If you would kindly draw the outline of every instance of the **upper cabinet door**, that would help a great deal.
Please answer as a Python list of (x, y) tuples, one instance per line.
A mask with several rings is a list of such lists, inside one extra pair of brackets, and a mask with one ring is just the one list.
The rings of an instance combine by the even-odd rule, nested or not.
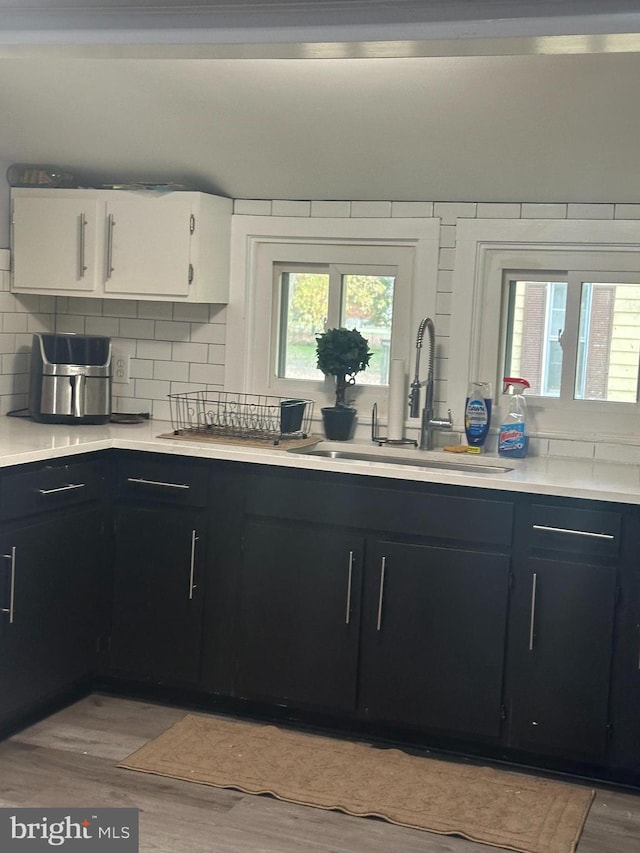
[(44, 193), (32, 197), (20, 196), (14, 198), (12, 211), (13, 289), (25, 292), (48, 292), (55, 290), (71, 295), (76, 294), (89, 295), (95, 292), (98, 282), (98, 272), (96, 261), (98, 225), (103, 220), (98, 211), (99, 201), (88, 194), (75, 194), (70, 197), (60, 196), (53, 191), (51, 195)]
[(175, 193), (163, 195), (124, 193), (110, 193), (106, 203), (104, 289), (105, 294), (132, 295), (141, 298), (148, 296), (163, 297), (167, 299), (183, 298), (189, 295), (190, 283), (193, 277), (191, 247), (193, 226), (192, 193)]

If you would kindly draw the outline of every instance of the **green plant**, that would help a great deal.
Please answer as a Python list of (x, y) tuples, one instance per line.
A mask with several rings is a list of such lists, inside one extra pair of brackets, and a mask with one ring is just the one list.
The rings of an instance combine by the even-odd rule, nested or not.
[(349, 330), (345, 328), (332, 328), (316, 337), (317, 367), (326, 375), (331, 375), (335, 377), (336, 387), (336, 407), (348, 405), (345, 399), (346, 391), (348, 386), (355, 384), (355, 375), (359, 372), (365, 370), (372, 354), (368, 346), (368, 341), (355, 329)]

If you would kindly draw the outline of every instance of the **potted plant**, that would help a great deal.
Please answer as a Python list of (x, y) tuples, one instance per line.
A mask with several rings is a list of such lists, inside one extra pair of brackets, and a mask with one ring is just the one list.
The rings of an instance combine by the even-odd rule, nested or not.
[(336, 440), (346, 440), (351, 437), (355, 423), (356, 409), (350, 406), (346, 396), (348, 387), (354, 385), (356, 374), (367, 367), (372, 354), (368, 346), (368, 341), (355, 329), (333, 328), (317, 336), (317, 367), (327, 376), (335, 376), (335, 406), (322, 408), (323, 421), (326, 438)]

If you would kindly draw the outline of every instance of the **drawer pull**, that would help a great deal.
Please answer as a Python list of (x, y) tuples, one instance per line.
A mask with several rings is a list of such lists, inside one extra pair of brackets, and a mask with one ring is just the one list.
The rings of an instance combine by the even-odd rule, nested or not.
[(381, 632), (383, 605), (384, 591), (386, 568), (386, 556), (383, 556), (381, 560), (380, 581), (379, 596), (377, 618), (377, 631)]
[(530, 618), (529, 641), (529, 651), (534, 651), (534, 642), (535, 636), (534, 632), (535, 626), (536, 604), (537, 582), (537, 573), (532, 574), (531, 602), (530, 605)]
[(37, 492), (41, 495), (47, 495), (71, 491), (73, 490), (85, 488), (87, 484), (83, 483), (77, 484), (69, 484), (59, 487), (48, 489), (38, 489)]
[(192, 529), (191, 542), (190, 569), (189, 590), (189, 600), (193, 600), (193, 594), (196, 587), (194, 583), (195, 564), (196, 544), (199, 538), (197, 535), (197, 531)]
[(348, 572), (348, 579), (347, 588), (346, 605), (345, 624), (349, 626), (350, 622), (351, 598), (352, 594), (352, 580), (354, 556), (354, 551), (349, 551)]
[(2, 608), (0, 612), (9, 614), (9, 624), (14, 623), (15, 581), (16, 555), (16, 546), (12, 546), (11, 553), (3, 555), (5, 559), (10, 560), (11, 565), (9, 603), (9, 608)]
[(534, 524), (532, 529), (547, 532), (551, 532), (563, 534), (594, 538), (608, 540), (614, 540), (615, 536), (611, 534), (563, 528)]
[(127, 481), (134, 484), (138, 484), (156, 487), (184, 490), (188, 490), (190, 486), (186, 484), (173, 483), (160, 481), (156, 481), (140, 478), (128, 477)]

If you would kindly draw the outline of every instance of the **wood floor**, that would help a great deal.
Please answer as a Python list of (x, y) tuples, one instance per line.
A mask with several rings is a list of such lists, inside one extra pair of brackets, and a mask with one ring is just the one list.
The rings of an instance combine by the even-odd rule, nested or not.
[[(103, 695), (94, 694), (0, 743), (0, 806), (131, 807), (140, 808), (140, 852), (147, 853), (490, 853), (499, 849), (461, 839), (396, 827), (379, 820), (356, 818), (334, 812), (289, 804), (267, 797), (251, 795), (119, 769), (115, 764), (184, 716), (184, 710)], [(640, 795), (599, 788), (576, 853), (638, 853), (640, 849)]]

